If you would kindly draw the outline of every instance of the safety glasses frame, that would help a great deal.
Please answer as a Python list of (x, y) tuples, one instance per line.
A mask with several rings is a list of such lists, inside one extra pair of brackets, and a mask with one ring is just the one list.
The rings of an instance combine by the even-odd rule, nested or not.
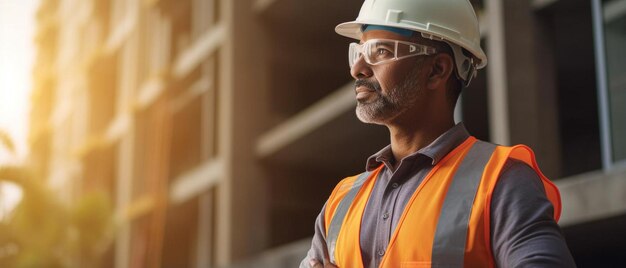
[[(371, 39), (361, 44), (354, 42), (349, 45), (349, 65), (351, 69), (356, 63), (359, 60), (363, 57), (366, 63), (370, 65), (379, 65), (411, 57), (423, 55), (432, 55), (436, 53), (436, 49), (426, 45), (405, 41), (386, 39)], [(392, 53), (394, 56), (381, 56), (385, 59), (376, 59), (372, 53)], [(402, 48), (402, 50), (404, 55), (398, 55)]]

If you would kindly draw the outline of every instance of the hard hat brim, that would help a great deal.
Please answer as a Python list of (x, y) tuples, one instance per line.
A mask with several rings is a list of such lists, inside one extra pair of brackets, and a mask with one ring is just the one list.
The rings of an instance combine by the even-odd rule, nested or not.
[(336, 26), (335, 29), (336, 33), (343, 36), (354, 39), (360, 39), (362, 35), (361, 28), (363, 24), (352, 21), (353, 22), (348, 22), (342, 23)]

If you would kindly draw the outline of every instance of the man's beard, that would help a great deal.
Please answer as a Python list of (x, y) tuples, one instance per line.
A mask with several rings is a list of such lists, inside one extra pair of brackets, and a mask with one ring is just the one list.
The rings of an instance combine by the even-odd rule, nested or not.
[(417, 85), (417, 80), (419, 69), (417, 64), (409, 73), (402, 84), (392, 89), (386, 94), (383, 93), (380, 85), (377, 80), (371, 80), (359, 79), (355, 81), (355, 87), (364, 86), (373, 90), (372, 93), (377, 94), (376, 99), (370, 102), (357, 100), (356, 114), (359, 120), (365, 123), (383, 124), (395, 118), (407, 110), (416, 103), (422, 90)]

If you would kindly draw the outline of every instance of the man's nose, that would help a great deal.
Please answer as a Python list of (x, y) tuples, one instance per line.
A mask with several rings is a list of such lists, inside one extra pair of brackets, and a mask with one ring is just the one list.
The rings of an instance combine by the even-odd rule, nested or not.
[(361, 55), (356, 61), (352, 67), (350, 71), (351, 75), (354, 79), (359, 79), (368, 78), (374, 75), (370, 65), (366, 63), (363, 56)]

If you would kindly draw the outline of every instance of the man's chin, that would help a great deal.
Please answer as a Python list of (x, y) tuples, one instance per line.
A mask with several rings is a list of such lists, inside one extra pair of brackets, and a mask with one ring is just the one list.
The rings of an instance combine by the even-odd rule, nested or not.
[(363, 108), (361, 107), (357, 107), (356, 110), (356, 115), (357, 117), (361, 122), (369, 124), (373, 124), (384, 125), (384, 120), (381, 119), (380, 116), (377, 116), (372, 113), (367, 111)]

